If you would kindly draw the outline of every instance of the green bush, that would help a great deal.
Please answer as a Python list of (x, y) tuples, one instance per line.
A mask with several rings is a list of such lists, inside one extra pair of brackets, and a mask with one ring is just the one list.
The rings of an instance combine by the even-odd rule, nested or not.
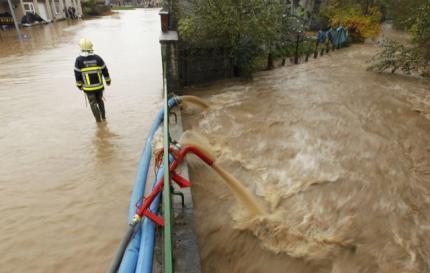
[(421, 71), (423, 67), (422, 59), (418, 52), (415, 48), (411, 47), (407, 47), (395, 41), (389, 40), (385, 40), (382, 44), (382, 50), (372, 59), (371, 63), (372, 63), (368, 70), (379, 72), (383, 72), (388, 70), (392, 73), (394, 73), (399, 70), (400, 70), (406, 74), (410, 74), (415, 71)]
[(114, 6), (113, 5), (112, 10), (135, 10), (136, 8), (132, 6)]
[(280, 3), (276, 1), (254, 0), (197, 0), (193, 2), (189, 17), (179, 19), (179, 32), (181, 39), (197, 47), (208, 48), (223, 48), (230, 51), (229, 53), (241, 75), (246, 77), (251, 75), (253, 71), (257, 69), (256, 59), (265, 54), (272, 54), (274, 49), (276, 49), (282, 35), (282, 16), (284, 9)]
[(417, 49), (419, 50), (426, 62), (427, 65), (430, 60), (430, 0), (427, 0), (427, 2), (417, 8), (417, 15), (414, 23), (410, 29), (413, 35), (413, 42), (417, 45)]
[(303, 42), (303, 55), (310, 55), (315, 51), (316, 43), (316, 39), (305, 38), (305, 40)]
[[(389, 70), (393, 73), (400, 69), (408, 75), (413, 71), (421, 73), (422, 75), (429, 76), (430, 48), (430, 0), (412, 0), (413, 6), (409, 3), (405, 3), (405, 7), (391, 7), (393, 15), (393, 21), (394, 25), (411, 33), (413, 37), (413, 46), (407, 47), (393, 41), (385, 41), (383, 44), (383, 49), (374, 57), (373, 62), (369, 69), (376, 71), (382, 71)], [(398, 4), (404, 0), (395, 0)]]
[(110, 7), (103, 5), (105, 4), (100, 4), (95, 0), (82, 0), (81, 3), (84, 16), (97, 16), (102, 15), (109, 12), (110, 11)]

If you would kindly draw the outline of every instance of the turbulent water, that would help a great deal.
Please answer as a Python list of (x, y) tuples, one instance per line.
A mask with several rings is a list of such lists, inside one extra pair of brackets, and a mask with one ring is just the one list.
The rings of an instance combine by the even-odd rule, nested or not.
[(265, 213), (264, 209), (259, 202), (244, 186), (241, 181), (238, 180), (227, 171), (220, 166), (217, 162), (216, 157), (214, 153), (211, 149), (210, 143), (203, 137), (191, 131), (187, 131), (182, 134), (180, 141), (180, 144), (184, 146), (187, 145), (191, 145), (197, 148), (210, 158), (212, 162), (210, 165), (213, 170), (221, 177), (225, 183), (229, 188), (239, 204), (244, 208), (248, 216), (253, 215), (261, 215)]
[(211, 106), (206, 112), (186, 116), (187, 128), (206, 136), (217, 154), (217, 162), (245, 184), (267, 208), (267, 214), (250, 218), (236, 201), (233, 195), (215, 172), (194, 158), (190, 163), (199, 240), (204, 273), (232, 272), (251, 273), (267, 272), (356, 273), (430, 272), (430, 82), (398, 75), (379, 74), (366, 71), (366, 62), (375, 52), (375, 45), (365, 44), (343, 49), (304, 64), (258, 73), (252, 82), (220, 82), (209, 87), (189, 89), (188, 93), (203, 97)]
[[(19, 43), (14, 39), (15, 31), (2, 32), (0, 43), (0, 257), (0, 273), (18, 272), (49, 273), (103, 272), (107, 269), (126, 226), (129, 199), (139, 158), (151, 123), (160, 106), (162, 90), (161, 56), (158, 38), (160, 31), (158, 10), (140, 10), (120, 12), (113, 15), (86, 21), (64, 21), (23, 30), (32, 37)], [(78, 42), (83, 36), (93, 40), (96, 52), (103, 57), (111, 73), (112, 83), (105, 93), (108, 123), (98, 128), (81, 92), (76, 89), (73, 71), (74, 61), (79, 52)]]

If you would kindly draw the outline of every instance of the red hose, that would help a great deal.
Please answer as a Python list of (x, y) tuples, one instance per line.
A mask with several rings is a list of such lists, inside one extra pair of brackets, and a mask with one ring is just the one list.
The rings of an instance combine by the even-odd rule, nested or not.
[[(186, 145), (177, 153), (175, 158), (168, 170), (172, 173), (183, 160), (186, 155), (191, 152), (197, 156), (207, 164), (210, 166), (215, 162), (202, 152), (202, 151), (195, 147), (190, 145)], [(152, 220), (157, 219), (150, 212), (146, 212), (155, 198), (162, 190), (164, 186), (164, 178), (161, 178), (153, 189), (149, 196), (145, 198), (142, 204), (138, 208), (135, 215), (141, 218), (145, 215), (150, 217)], [(182, 187), (191, 186), (191, 183), (178, 175), (175, 172), (172, 177), (174, 181)], [(159, 222), (155, 221), (160, 224)], [(171, 152), (174, 153), (174, 151)]]

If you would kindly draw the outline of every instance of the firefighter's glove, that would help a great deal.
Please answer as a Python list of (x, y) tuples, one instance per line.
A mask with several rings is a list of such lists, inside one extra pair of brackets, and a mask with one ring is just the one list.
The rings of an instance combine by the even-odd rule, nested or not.
[(83, 83), (81, 82), (76, 82), (76, 87), (80, 90), (82, 90), (83, 86)]

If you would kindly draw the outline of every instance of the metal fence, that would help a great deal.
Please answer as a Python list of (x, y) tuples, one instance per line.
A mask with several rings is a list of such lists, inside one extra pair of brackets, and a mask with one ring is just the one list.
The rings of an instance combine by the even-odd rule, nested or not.
[(228, 54), (227, 50), (220, 48), (192, 48), (183, 44), (179, 46), (179, 74), (181, 85), (189, 85), (213, 81), (215, 80), (229, 78), (233, 76), (233, 59)]

